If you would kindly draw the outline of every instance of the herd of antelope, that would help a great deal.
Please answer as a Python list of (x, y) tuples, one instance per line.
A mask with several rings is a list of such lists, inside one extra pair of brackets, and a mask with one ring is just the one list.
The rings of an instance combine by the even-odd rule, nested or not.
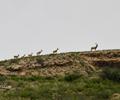
[[(31, 53), (27, 55), (23, 54), (25, 55), (21, 56), (21, 58), (28, 57), (26, 56), (31, 57), (33, 56), (33, 53)], [(42, 49), (36, 53), (37, 56), (42, 55), (40, 54), (44, 51)], [(52, 54), (56, 54), (57, 53), (59, 49), (58, 48), (55, 50), (53, 50)], [(18, 55), (16, 55), (15, 54), (14, 59), (18, 59), (20, 57), (19, 53)]]
[[(95, 46), (91, 47), (91, 51), (96, 51), (96, 50), (98, 46), (97, 42), (96, 44), (95, 42)], [(33, 56), (33, 53), (31, 53), (27, 55), (24, 54), (22, 57), (21, 55), (21, 58), (28, 57), (26, 56), (31, 57)], [(37, 56), (42, 55), (40, 54), (44, 51), (42, 49), (36, 53)], [(52, 51), (52, 54), (57, 54), (57, 53), (59, 49), (58, 47), (57, 49)], [(18, 55), (16, 55), (15, 54), (14, 59), (18, 59), (20, 57), (19, 53)]]

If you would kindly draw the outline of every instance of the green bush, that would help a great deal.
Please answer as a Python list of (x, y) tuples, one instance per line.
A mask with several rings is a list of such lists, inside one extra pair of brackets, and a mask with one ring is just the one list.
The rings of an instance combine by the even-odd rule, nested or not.
[(44, 64), (44, 60), (40, 57), (36, 57), (36, 62), (39, 64), (43, 65)]
[[(86, 77), (82, 76), (78, 73), (71, 73), (73, 74), (68, 74), (65, 76), (48, 77), (32, 76), (9, 76), (8, 79), (6, 75), (5, 79), (6, 78), (5, 84), (11, 85), (14, 88), (10, 90), (8, 90), (5, 92), (2, 91), (4, 90), (0, 90), (0, 96), (4, 98), (0, 100), (16, 100), (16, 98), (22, 98), (19, 100), (108, 100), (109, 97), (114, 93), (120, 93), (120, 86), (118, 82), (114, 82), (110, 80), (106, 80), (100, 79), (102, 80), (96, 79), (89, 79), (89, 77)], [(4, 77), (0, 76), (2, 77), (4, 81)], [(59, 80), (60, 79), (62, 80)]]
[(82, 76), (78, 73), (72, 73), (74, 74), (69, 74), (65, 75), (64, 80), (70, 82), (74, 81), (75, 80), (80, 78)]
[(120, 69), (114, 68), (107, 68), (104, 70), (103, 71), (102, 77), (105, 79), (114, 80), (112, 81), (120, 82)]
[(12, 63), (16, 64), (20, 61), (17, 59), (12, 59), (8, 61), (9, 65), (14, 64)]
[(17, 81), (33, 81), (42, 80), (42, 78), (38, 76), (32, 76), (28, 77), (16, 76), (11, 76), (11, 79)]
[(7, 60), (3, 60), (5, 61), (0, 61), (0, 66), (5, 66), (7, 62)]
[(99, 97), (99, 100), (104, 99), (108, 99), (112, 94), (113, 93), (112, 90), (108, 89), (104, 89), (104, 90), (99, 91), (95, 94), (95, 98)]
[[(43, 81), (48, 80), (48, 81), (56, 79), (53, 77), (48, 77), (34, 76), (24, 77), (26, 76), (22, 77), (24, 76), (11, 76), (11, 78), (12, 80), (20, 82), (21, 81), (27, 81), (25, 82), (30, 81), (28, 82), (37, 81)], [(0, 81), (3, 80), (3, 77), (1, 80), (1, 76), (0, 78)]]
[(6, 77), (1, 75), (0, 76), (0, 82), (2, 82), (6, 80)]

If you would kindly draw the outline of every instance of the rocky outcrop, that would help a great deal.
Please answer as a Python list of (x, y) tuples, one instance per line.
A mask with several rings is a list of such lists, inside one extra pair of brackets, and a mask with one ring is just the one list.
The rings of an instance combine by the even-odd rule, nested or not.
[(112, 96), (110, 98), (110, 100), (120, 100), (120, 93), (116, 93), (112, 94)]

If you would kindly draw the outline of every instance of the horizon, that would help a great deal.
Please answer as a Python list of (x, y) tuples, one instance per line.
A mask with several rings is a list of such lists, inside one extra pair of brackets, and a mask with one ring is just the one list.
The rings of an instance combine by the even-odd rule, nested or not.
[(120, 38), (120, 7), (119, 5), (120, 1), (118, 0), (102, 0), (98, 1), (94, 0), (86, 0), (82, 1), (78, 0), (27, 0), (3, 0), (1, 1), (0, 2), (0, 36), (1, 34), (0, 41), (0, 60), (9, 59), (9, 58), (13, 58), (13, 56), (18, 54), (22, 55), (31, 53), (31, 52), (35, 53), (43, 49), (43, 54), (47, 54), (51, 53), (54, 49), (59, 48), (60, 52), (83, 51), (90, 51), (90, 48), (95, 45), (96, 41), (98, 44), (98, 50), (115, 49), (120, 49), (120, 44), (119, 46), (120, 41), (119, 36)]
[[(60, 55), (59, 54), (64, 54), (64, 53), (75, 53), (78, 52), (78, 53), (87, 53), (90, 52), (90, 53), (101, 52), (101, 51), (104, 52), (104, 51), (117, 51), (120, 50), (120, 49), (101, 49), (101, 50), (98, 50), (96, 49), (95, 51), (87, 50), (87, 51), (65, 51), (65, 52), (63, 52), (62, 51), (60, 52), (59, 50), (56, 54)], [(31, 54), (29, 53), (29, 54), (28, 53), (27, 54), (21, 55), (20, 54), (14, 55), (12, 56), (7, 58), (4, 58), (4, 59), (0, 59), (0, 61), (10, 60), (10, 59), (15, 59), (14, 56), (18, 56), (18, 58), (22, 58), (23, 55), (24, 57), (29, 57), (29, 54)], [(50, 55), (50, 54), (53, 54), (53, 51), (47, 53), (43, 53), (43, 52), (40, 54), (40, 56), (43, 56), (43, 55)], [(36, 54), (37, 52), (30, 52), (33, 53), (32, 56), (39, 56)], [(19, 55), (19, 56), (18, 55)]]

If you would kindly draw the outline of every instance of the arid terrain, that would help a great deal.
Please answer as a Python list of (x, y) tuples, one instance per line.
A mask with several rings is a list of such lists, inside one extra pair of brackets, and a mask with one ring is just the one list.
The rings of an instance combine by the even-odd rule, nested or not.
[[(23, 57), (19, 58), (0, 61), (0, 83), (1, 81), (0, 90), (0, 100), (17, 100), (15, 99), (22, 100), (96, 100), (96, 98), (99, 97), (97, 100), (120, 100), (120, 51), (119, 49), (117, 50), (102, 50), (98, 51), (72, 52), (62, 53), (43, 55), (27, 57)], [(28, 90), (34, 91), (34, 93), (32, 93)], [(24, 90), (26, 89), (27, 93)], [(40, 95), (37, 94), (42, 94)]]
[(115, 68), (115, 67), (120, 68), (120, 50), (103, 50), (103, 51), (85, 52), (72, 52), (55, 54), (43, 55), (28, 57), (20, 58), (16, 59), (12, 59), (3, 61), (0, 62), (0, 74), (3, 75), (20, 75), (24, 76), (28, 75), (47, 76), (64, 75), (67, 73), (71, 73), (76, 71), (86, 75), (90, 72), (97, 71), (98, 71), (101, 69), (108, 67)]

